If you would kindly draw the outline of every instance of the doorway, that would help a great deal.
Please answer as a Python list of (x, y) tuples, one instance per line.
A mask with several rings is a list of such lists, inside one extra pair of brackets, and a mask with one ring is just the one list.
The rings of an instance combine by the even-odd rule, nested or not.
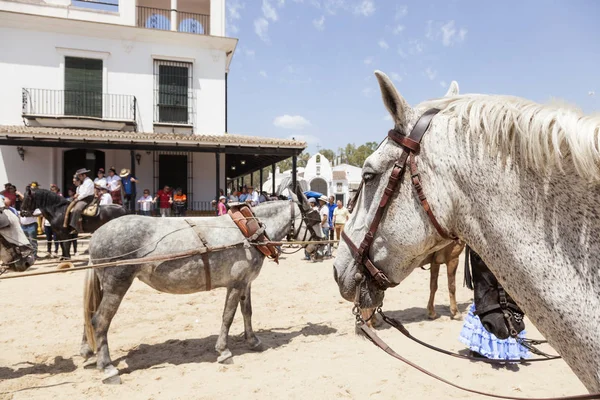
[(174, 190), (177, 188), (181, 188), (184, 194), (188, 195), (188, 155), (175, 155), (161, 154), (159, 157), (159, 171), (158, 180), (159, 184), (157, 190), (163, 189), (166, 184)]
[(69, 188), (75, 187), (72, 183), (73, 177), (76, 171), (81, 168), (85, 168), (91, 171), (89, 176), (92, 180), (96, 177), (97, 170), (105, 165), (105, 153), (99, 150), (79, 149), (74, 149), (72, 150), (68, 150), (63, 153), (63, 185), (62, 190), (64, 195), (66, 196)]

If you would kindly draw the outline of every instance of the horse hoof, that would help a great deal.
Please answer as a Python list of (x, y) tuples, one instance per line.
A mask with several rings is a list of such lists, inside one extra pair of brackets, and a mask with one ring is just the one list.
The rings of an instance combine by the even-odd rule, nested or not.
[(231, 350), (226, 350), (222, 352), (221, 353), (217, 359), (217, 362), (223, 364), (231, 364), (233, 363), (232, 354), (230, 351)]
[(264, 348), (263, 344), (260, 339), (256, 338), (256, 342), (252, 343), (248, 343), (249, 348), (251, 351), (260, 352), (264, 350)]
[(84, 362), (82, 365), (84, 369), (86, 369), (95, 368), (97, 363), (97, 358), (95, 357), (91, 357), (84, 361)]
[(102, 383), (106, 384), (117, 385), (122, 383), (121, 379), (119, 375), (118, 369), (113, 366), (111, 366), (104, 369), (104, 375), (102, 379)]
[(435, 320), (437, 318), (437, 314), (435, 313), (431, 314), (428, 314), (428, 318), (431, 320)]

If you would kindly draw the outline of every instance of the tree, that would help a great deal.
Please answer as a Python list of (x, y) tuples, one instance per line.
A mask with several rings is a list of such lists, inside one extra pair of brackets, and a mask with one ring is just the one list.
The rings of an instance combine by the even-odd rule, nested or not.
[(335, 160), (336, 156), (334, 151), (329, 149), (321, 149), (319, 152), (320, 154), (326, 158), (333, 164)]
[[(310, 154), (306, 152), (303, 152), (298, 156), (297, 161), (297, 167), (306, 167), (307, 162), (310, 158)], [(289, 158), (284, 160), (277, 163), (277, 166), (279, 166), (280, 171), (283, 172), (292, 168), (292, 159), (291, 157)]]
[(367, 157), (371, 155), (375, 151), (378, 146), (377, 142), (368, 142), (364, 144), (357, 147), (353, 144), (347, 144), (344, 148), (340, 148), (339, 151), (343, 163), (346, 163), (358, 167), (362, 167)]

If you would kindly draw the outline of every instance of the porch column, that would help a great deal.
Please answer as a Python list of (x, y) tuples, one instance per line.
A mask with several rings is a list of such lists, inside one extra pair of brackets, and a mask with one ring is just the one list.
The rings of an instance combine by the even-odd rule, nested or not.
[(275, 195), (276, 189), (275, 175), (276, 171), (276, 163), (272, 164), (272, 194)]
[[(131, 196), (128, 207), (130, 209), (126, 210), (133, 213), (135, 213), (135, 205), (137, 204), (135, 200), (137, 196), (136, 195), (136, 184), (133, 182), (131, 182)], [(134, 150), (130, 150), (130, 154), (131, 176), (136, 177), (136, 169), (135, 152)]]
[(295, 190), (296, 189), (297, 181), (297, 155), (293, 155), (292, 160), (292, 186), (294, 189)]
[[(216, 167), (216, 199), (218, 203), (220, 195), (219, 189), (220, 191), (220, 153), (216, 151), (215, 155)], [(216, 211), (217, 215), (218, 213), (218, 207)]]
[(259, 174), (259, 192), (262, 192), (263, 176), (263, 169), (261, 166)]
[(254, 187), (253, 177), (253, 173), (251, 173), (250, 176), (250, 186)]
[(177, 0), (171, 0), (171, 13), (170, 17), (171, 21), (170, 20), (171, 26), (171, 31), (178, 31), (177, 16)]

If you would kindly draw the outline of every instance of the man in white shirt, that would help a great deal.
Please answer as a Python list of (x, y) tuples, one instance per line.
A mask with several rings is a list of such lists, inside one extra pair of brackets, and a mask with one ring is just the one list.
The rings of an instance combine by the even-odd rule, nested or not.
[(39, 209), (35, 209), (33, 213), (24, 213), (24, 215), (19, 212), (18, 213), (22, 229), (26, 237), (27, 237), (33, 248), (34, 254), (34, 258), (38, 259), (37, 258), (37, 254), (38, 244), (37, 240), (38, 220), (38, 216), (43, 215)]
[(75, 234), (83, 230), (79, 227), (79, 221), (82, 212), (86, 206), (90, 204), (94, 197), (95, 190), (93, 181), (87, 175), (90, 171), (84, 168), (77, 170), (76, 174), (82, 183), (77, 189), (77, 193), (74, 195), (71, 209), (70, 222), (69, 224), (72, 230), (70, 233)]
[(249, 186), (248, 189), (248, 195), (246, 199), (246, 202), (249, 202), (251, 206), (255, 206), (259, 204), (259, 196), (258, 192), (256, 192), (252, 186)]

